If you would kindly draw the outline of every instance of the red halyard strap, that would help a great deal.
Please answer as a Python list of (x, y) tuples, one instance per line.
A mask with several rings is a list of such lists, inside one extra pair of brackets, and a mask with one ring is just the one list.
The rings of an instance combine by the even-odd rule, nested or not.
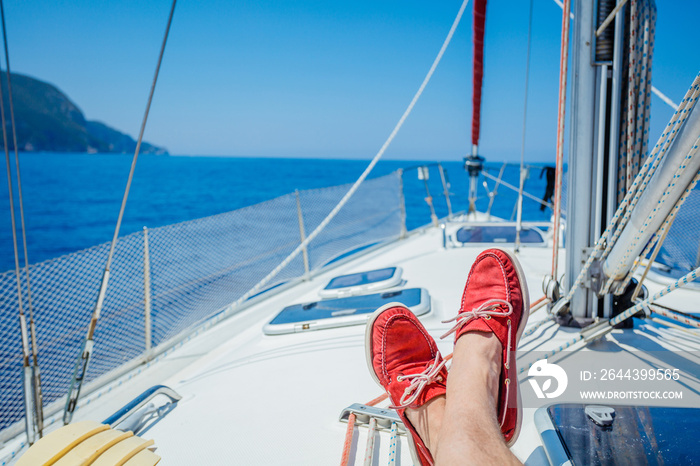
[(473, 98), (472, 135), (472, 145), (478, 145), (480, 133), (480, 117), (483, 71), (483, 56), (486, 8), (486, 0), (474, 0), (473, 19)]

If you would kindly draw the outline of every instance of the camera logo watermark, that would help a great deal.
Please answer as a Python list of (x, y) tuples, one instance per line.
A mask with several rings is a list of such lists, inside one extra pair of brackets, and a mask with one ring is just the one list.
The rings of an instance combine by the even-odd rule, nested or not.
[[(548, 363), (546, 359), (540, 359), (533, 364), (528, 371), (529, 381), (537, 397), (541, 399), (548, 398), (555, 398), (563, 394), (568, 384), (568, 378), (566, 372), (558, 365), (554, 363)], [(556, 388), (550, 391), (554, 379), (556, 382)], [(545, 379), (540, 387), (537, 379)]]

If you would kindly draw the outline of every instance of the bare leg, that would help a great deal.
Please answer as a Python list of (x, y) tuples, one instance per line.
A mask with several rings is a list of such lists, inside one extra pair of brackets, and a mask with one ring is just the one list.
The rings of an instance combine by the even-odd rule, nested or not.
[(494, 334), (474, 331), (465, 334), (457, 340), (454, 348), (453, 359), (447, 384), (446, 404), (440, 421), (441, 427), (436, 448), (430, 450), (438, 465), (490, 464), (517, 465), (522, 464), (510, 451), (506, 445), (497, 418), (498, 381), (502, 365), (502, 346)]
[(438, 396), (416, 409), (406, 409), (406, 415), (431, 453), (434, 459), (436, 456), (438, 441), (438, 436), (441, 430), (442, 422), (446, 403), (445, 396)]

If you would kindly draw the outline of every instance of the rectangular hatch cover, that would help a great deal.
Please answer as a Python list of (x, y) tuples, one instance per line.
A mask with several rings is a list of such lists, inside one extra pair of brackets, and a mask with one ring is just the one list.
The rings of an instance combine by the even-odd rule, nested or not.
[(296, 304), (285, 307), (270, 322), (264, 326), (264, 333), (270, 335), (284, 334), (364, 324), (371, 313), (383, 305), (393, 302), (401, 303), (410, 309), (414, 314), (419, 315), (427, 313), (430, 309), (430, 298), (427, 290), (420, 288), (410, 288), (379, 293), (321, 300), (308, 303)]

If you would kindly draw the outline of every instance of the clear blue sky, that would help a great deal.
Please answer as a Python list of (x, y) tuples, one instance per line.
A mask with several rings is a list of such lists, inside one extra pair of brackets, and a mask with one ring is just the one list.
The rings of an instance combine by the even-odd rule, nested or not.
[[(172, 154), (360, 158), (368, 159), (376, 153), (414, 94), (437, 52), (462, 1), (458, 0), (425, 1), (229, 0), (179, 1), (146, 133), (147, 141), (167, 147)], [(5, 2), (12, 70), (53, 83), (69, 95), (89, 119), (100, 120), (135, 137), (138, 132), (171, 0), (127, 1), (84, 0), (54, 1), (18, 0)], [(492, 161), (519, 160), (520, 152), (528, 10), (529, 1), (489, 0), (487, 16), (481, 152)], [(472, 21), (470, 4), (452, 43), (426, 92), (385, 157), (389, 158), (459, 160), (470, 148)], [(552, 0), (535, 0), (535, 8), (526, 154), (527, 160), (552, 160), (554, 153), (561, 11)], [(700, 56), (695, 21), (700, 11), (699, 3), (660, 1), (652, 83), (678, 102), (700, 68)], [(673, 112), (657, 98), (653, 97), (652, 144)]]

